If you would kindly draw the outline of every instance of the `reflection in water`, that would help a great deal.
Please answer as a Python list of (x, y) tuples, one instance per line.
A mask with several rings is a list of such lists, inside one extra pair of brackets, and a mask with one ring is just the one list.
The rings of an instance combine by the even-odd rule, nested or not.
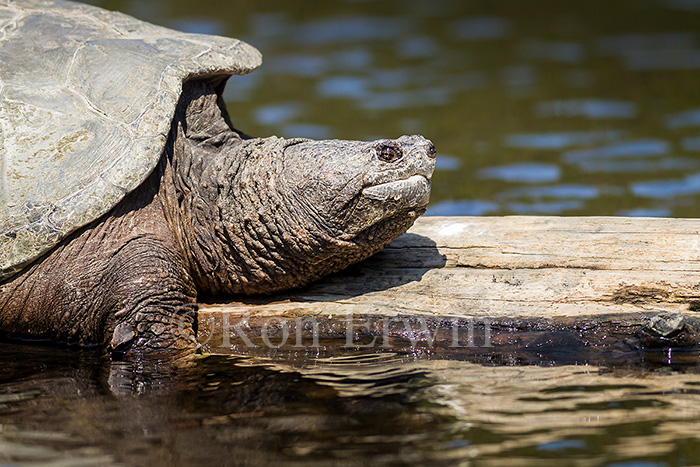
[(3, 422), (0, 432), (0, 462), (76, 465), (164, 465), (200, 465), (284, 463), (311, 465), (338, 462), (351, 465), (444, 463), (472, 459), (495, 465), (523, 465), (547, 458), (572, 461), (595, 458), (598, 463), (625, 462), (642, 459), (663, 461), (665, 466), (700, 462), (700, 382), (692, 367), (683, 367), (683, 356), (674, 361), (677, 370), (661, 367), (607, 369), (591, 366), (489, 366), (461, 361), (459, 354), (448, 359), (392, 353), (366, 354), (325, 346), (335, 356), (264, 359), (203, 355), (193, 360), (170, 358), (111, 361), (89, 353), (2, 345), (0, 358), (9, 363), (0, 371), (0, 412)]

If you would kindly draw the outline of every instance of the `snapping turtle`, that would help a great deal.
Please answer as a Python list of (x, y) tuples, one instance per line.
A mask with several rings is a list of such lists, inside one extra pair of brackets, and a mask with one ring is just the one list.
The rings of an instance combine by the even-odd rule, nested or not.
[(176, 32), (91, 6), (52, 0), (0, 1), (0, 275), (0, 334), (84, 345), (103, 345), (111, 351), (192, 346), (197, 294), (259, 294), (297, 287), (368, 257), (408, 229), (427, 206), (436, 148), (420, 135), (370, 142), (249, 137), (232, 126), (221, 96), (226, 81), (231, 75), (251, 72), (261, 64), (261, 54), (251, 46), (235, 39)]

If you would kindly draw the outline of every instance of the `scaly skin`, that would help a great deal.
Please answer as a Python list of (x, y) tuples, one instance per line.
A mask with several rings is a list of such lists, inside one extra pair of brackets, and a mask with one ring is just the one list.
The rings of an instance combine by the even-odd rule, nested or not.
[[(426, 206), (436, 150), (429, 141), (417, 136), (376, 142), (288, 140), (274, 137), (262, 139), (249, 138), (232, 129), (218, 93), (205, 81), (187, 84), (173, 121), (171, 134), (160, 163), (147, 180), (105, 216), (72, 234), (46, 255), (0, 286), (0, 332), (7, 336), (86, 345), (103, 345), (110, 351), (193, 347), (197, 294), (258, 294), (300, 286), (368, 257), (409, 228)], [(398, 188), (390, 183), (374, 189), (364, 189), (417, 175)]]

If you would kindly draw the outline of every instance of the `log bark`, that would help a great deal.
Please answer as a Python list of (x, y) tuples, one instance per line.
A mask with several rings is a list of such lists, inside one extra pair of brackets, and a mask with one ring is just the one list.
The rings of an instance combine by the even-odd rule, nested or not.
[(696, 345), (700, 302), (700, 220), (608, 217), (427, 217), (419, 219), (411, 230), (370, 259), (304, 289), (269, 297), (200, 304), (199, 319), (211, 327), (246, 316), (249, 330), (271, 317), (314, 317), (341, 336), (340, 321), (374, 319), (374, 324), (367, 327), (367, 335), (407, 335), (405, 331), (389, 330), (403, 319), (415, 320), (426, 319), (438, 327), (447, 320), (471, 326), (476, 323), (476, 333), (481, 339), (504, 335), (499, 330), (538, 332), (570, 332), (580, 336), (580, 344), (597, 345), (605, 335), (608, 343), (627, 339), (631, 347), (687, 347)]

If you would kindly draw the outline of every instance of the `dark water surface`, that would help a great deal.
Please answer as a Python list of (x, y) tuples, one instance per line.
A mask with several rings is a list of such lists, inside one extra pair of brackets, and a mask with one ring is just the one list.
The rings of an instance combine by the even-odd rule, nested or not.
[[(92, 2), (176, 29), (241, 37), (262, 50), (266, 62), (251, 76), (231, 78), (225, 95), (234, 124), (250, 134), (365, 139), (419, 132), (434, 140), (439, 152), (430, 214), (521, 214), (699, 216), (700, 197), (700, 0), (301, 1), (101, 1)], [(375, 465), (553, 465), (668, 466), (700, 464), (700, 380), (697, 353), (637, 355), (627, 361), (592, 365), (570, 357), (496, 364), (453, 356), (444, 358), (425, 353), (363, 353), (342, 348), (342, 343), (329, 344), (324, 354), (278, 355), (272, 358), (208, 355), (191, 360), (153, 359), (113, 361), (92, 352), (1, 344), (0, 354), (0, 464), (49, 465)]]
[(193, 359), (155, 358), (113, 361), (92, 353), (3, 344), (0, 353), (0, 463), (34, 465), (422, 465), (584, 465), (637, 466), (696, 465), (700, 463), (700, 386), (696, 355), (671, 358), (661, 354), (639, 358), (614, 369), (585, 365), (558, 365), (546, 358), (531, 366), (493, 366), (462, 361), (457, 354), (448, 359), (408, 353), (364, 353), (323, 345), (322, 352), (331, 356), (286, 353), (282, 359), (206, 355)]

